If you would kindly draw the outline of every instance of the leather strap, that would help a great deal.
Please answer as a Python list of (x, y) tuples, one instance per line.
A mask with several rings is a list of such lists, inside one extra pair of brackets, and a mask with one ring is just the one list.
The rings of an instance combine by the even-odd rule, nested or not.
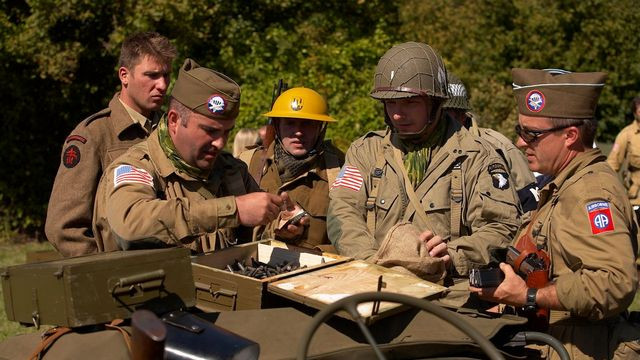
[(131, 341), (131, 337), (129, 333), (122, 327), (120, 325), (124, 324), (124, 319), (115, 319), (109, 324), (105, 324), (105, 328), (119, 331), (123, 336), (126, 345), (129, 352), (130, 353), (132, 352)]
[(69, 327), (55, 327), (48, 330), (42, 335), (42, 340), (37, 347), (29, 357), (30, 360), (37, 360), (41, 359), (44, 354), (53, 343), (62, 336), (72, 331)]
[(451, 175), (450, 196), (451, 194), (450, 212), (451, 240), (454, 240), (460, 237), (461, 233), (461, 228), (464, 194), (462, 190), (462, 170), (461, 161), (457, 159), (452, 169)]

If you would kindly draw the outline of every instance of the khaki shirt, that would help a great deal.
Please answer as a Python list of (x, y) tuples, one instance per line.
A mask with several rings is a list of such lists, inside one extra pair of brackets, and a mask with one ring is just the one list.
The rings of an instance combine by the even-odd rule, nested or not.
[(107, 166), (130, 147), (145, 139), (149, 135), (140, 124), (134, 123), (119, 99), (119, 93), (116, 93), (110, 102), (109, 107), (80, 122), (67, 138), (63, 146), (60, 165), (55, 179), (48, 206), (45, 230), (47, 238), (59, 252), (65, 256), (75, 256), (97, 252), (91, 224), (94, 199), (99, 180)]
[[(312, 248), (317, 245), (330, 243), (327, 235), (326, 224), (327, 211), (329, 203), (329, 188), (331, 180), (329, 175), (337, 176), (339, 169), (344, 162), (344, 153), (332, 145), (330, 141), (325, 141), (325, 150), (321, 156), (316, 167), (286, 183), (282, 183), (278, 171), (277, 165), (274, 160), (274, 150), (275, 142), (266, 150), (266, 157), (262, 170), (264, 149), (260, 148), (251, 151), (252, 155), (248, 164), (250, 172), (255, 180), (259, 180), (261, 189), (273, 194), (279, 194), (286, 191), (291, 199), (308, 212), (310, 216), (310, 221), (301, 237), (293, 242), (297, 245)], [(274, 232), (279, 222), (278, 218), (266, 226), (262, 226), (256, 229), (254, 240), (259, 240), (264, 237), (269, 237), (288, 242), (275, 236)]]
[[(240, 242), (250, 241), (251, 229), (240, 226), (238, 218), (235, 197), (260, 190), (248, 173), (246, 165), (227, 153), (219, 153), (208, 181), (198, 180), (175, 168), (160, 146), (157, 131), (154, 131), (147, 140), (133, 147), (107, 168), (101, 180), (97, 193), (93, 221), (98, 251), (124, 250), (149, 247), (180, 246), (189, 248), (196, 253), (208, 252)], [(114, 188), (116, 169), (121, 165), (129, 165), (147, 172), (151, 178), (151, 184), (140, 181), (125, 182)]]
[[(403, 173), (403, 165), (396, 162), (393, 155), (394, 144), (390, 133), (372, 132), (353, 142), (347, 153), (344, 169), (348, 166), (355, 167), (362, 177), (363, 184), (357, 191), (351, 188), (334, 186), (330, 193), (330, 202), (328, 218), (328, 228), (329, 238), (341, 254), (365, 259), (374, 255), (391, 227), (404, 220), (412, 221), (421, 231), (430, 230), (445, 239), (456, 271), (460, 275), (465, 275), (472, 266), (489, 263), (489, 247), (505, 247), (511, 242), (520, 224), (518, 203), (513, 187), (508, 184), (497, 184), (489, 169), (501, 168), (506, 171), (503, 160), (485, 141), (473, 135), (456, 122), (449, 122), (445, 144), (433, 155), (424, 179), (415, 191), (417, 198), (421, 200), (421, 211), (425, 212), (434, 228), (429, 228), (414, 216), (416, 210), (407, 197)], [(456, 163), (460, 163), (462, 175), (461, 237), (451, 239), (451, 180), (452, 169)], [(375, 207), (375, 231), (371, 234), (366, 223), (367, 214), (366, 203), (375, 171), (381, 173)], [(382, 172), (375, 170), (377, 157), (384, 157)]]
[(506, 137), (498, 131), (488, 128), (482, 128), (478, 127), (476, 119), (472, 117), (472, 125), (469, 130), (475, 135), (484, 139), (492, 145), (498, 153), (505, 161), (510, 172), (510, 178), (514, 187), (517, 192), (528, 187), (536, 182), (535, 178), (531, 170), (529, 169), (527, 160), (523, 153)]
[(620, 171), (626, 159), (628, 163), (628, 179), (626, 179), (627, 194), (630, 200), (632, 205), (640, 205), (640, 127), (637, 121), (633, 121), (633, 123), (625, 127), (618, 135), (606, 162), (612, 167), (615, 172)]
[(553, 180), (541, 190), (538, 208), (531, 231), (534, 240), (548, 249), (551, 262), (550, 279), (556, 282), (558, 298), (561, 304), (575, 316), (596, 320), (612, 317), (624, 311), (632, 301), (637, 287), (637, 274), (635, 264), (637, 244), (637, 230), (632, 209), (625, 195), (624, 189), (616, 175), (605, 162), (605, 158), (599, 149), (590, 149), (574, 158)]

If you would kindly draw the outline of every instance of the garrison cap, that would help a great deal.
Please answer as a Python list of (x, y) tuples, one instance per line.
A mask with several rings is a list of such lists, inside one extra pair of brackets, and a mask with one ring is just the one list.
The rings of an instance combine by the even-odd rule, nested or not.
[(586, 119), (593, 118), (600, 93), (604, 87), (607, 74), (602, 72), (595, 72), (573, 73), (568, 71), (556, 69), (547, 69), (543, 70), (514, 68), (512, 71), (514, 95), (518, 106), (519, 113), (528, 116)]
[(211, 118), (236, 118), (239, 112), (240, 100), (240, 87), (234, 80), (223, 74), (213, 70), (198, 65), (194, 60), (187, 58), (180, 70), (172, 91), (171, 96), (188, 108), (193, 111)]

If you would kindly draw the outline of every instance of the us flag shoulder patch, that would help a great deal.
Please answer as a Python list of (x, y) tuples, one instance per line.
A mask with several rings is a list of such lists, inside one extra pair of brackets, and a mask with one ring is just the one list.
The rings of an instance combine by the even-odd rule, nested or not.
[(363, 178), (361, 174), (357, 168), (353, 166), (344, 166), (341, 170), (332, 186), (331, 185), (331, 190), (337, 188), (342, 187), (350, 189), (355, 191), (359, 191), (362, 186), (363, 182)]
[(137, 183), (153, 187), (153, 178), (146, 170), (129, 165), (119, 165), (114, 171), (114, 189), (123, 184), (128, 183)]

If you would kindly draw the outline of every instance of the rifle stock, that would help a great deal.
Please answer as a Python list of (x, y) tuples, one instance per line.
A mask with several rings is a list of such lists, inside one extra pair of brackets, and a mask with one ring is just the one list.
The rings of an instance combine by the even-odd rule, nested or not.
[[(273, 120), (273, 118), (269, 118), (267, 122), (266, 129), (266, 133), (265, 138), (263, 143), (266, 150), (275, 139), (276, 135), (275, 126)], [(271, 109), (273, 109), (273, 106), (276, 100), (281, 94), (284, 90), (285, 92), (288, 88), (288, 84), (283, 82), (283, 79), (279, 79), (277, 83), (274, 86), (272, 94)]]
[(134, 312), (131, 319), (132, 331), (132, 359), (137, 360), (160, 359), (164, 358), (164, 348), (167, 332), (165, 324), (152, 312), (148, 310), (139, 310)]

